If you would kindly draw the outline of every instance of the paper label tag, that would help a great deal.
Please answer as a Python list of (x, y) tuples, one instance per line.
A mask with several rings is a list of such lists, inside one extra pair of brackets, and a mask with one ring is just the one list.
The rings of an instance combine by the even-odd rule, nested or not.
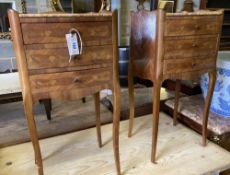
[(79, 53), (79, 49), (77, 37), (76, 33), (72, 34), (68, 33), (70, 34), (66, 34), (66, 37), (68, 49), (70, 57), (72, 57), (76, 55), (77, 55), (81, 54)]

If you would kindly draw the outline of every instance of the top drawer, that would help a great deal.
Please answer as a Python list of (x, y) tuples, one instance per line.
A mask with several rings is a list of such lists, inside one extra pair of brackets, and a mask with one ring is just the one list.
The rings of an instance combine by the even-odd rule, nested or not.
[(78, 30), (81, 36), (83, 42), (83, 46), (108, 45), (107, 44), (112, 44), (112, 22), (110, 21), (107, 21), (103, 22), (89, 22), (67, 23), (23, 23), (21, 24), (24, 43), (25, 44), (36, 44), (57, 43), (66, 43), (65, 33), (66, 35), (72, 27)]
[(210, 34), (215, 34), (219, 33), (220, 27), (220, 22), (218, 22), (222, 20), (217, 20), (221, 17), (217, 16), (205, 17), (205, 18), (202, 16), (196, 16), (192, 18), (191, 17), (177, 18), (178, 17), (171, 18), (167, 18), (165, 25), (166, 25), (165, 28), (164, 35), (167, 36), (176, 36), (195, 35), (200, 35), (204, 34), (205, 35)]

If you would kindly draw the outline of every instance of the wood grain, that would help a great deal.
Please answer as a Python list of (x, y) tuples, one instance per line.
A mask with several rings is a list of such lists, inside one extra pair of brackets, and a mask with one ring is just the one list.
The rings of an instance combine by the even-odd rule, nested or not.
[(211, 58), (206, 59), (201, 57), (197, 58), (188, 58), (182, 59), (168, 60), (164, 60), (164, 67), (163, 74), (167, 74), (180, 73), (187, 72), (198, 71), (203, 69), (207, 69), (207, 70), (211, 68), (215, 68), (216, 67), (216, 63), (215, 56), (214, 56)]
[[(176, 127), (173, 127), (171, 118), (163, 113), (160, 113), (159, 122), (158, 153), (159, 151), (158, 164), (151, 164), (149, 157), (151, 153), (151, 145), (152, 115), (148, 115), (143, 117), (135, 118), (135, 122), (134, 135), (130, 138), (127, 137), (128, 121), (121, 122), (120, 129), (120, 141), (121, 149), (120, 151), (122, 163), (122, 174), (127, 175), (181, 175), (218, 174), (217, 172), (224, 170), (230, 167), (230, 153), (210, 141), (205, 149), (201, 146), (200, 135), (179, 123)], [(86, 175), (115, 175), (114, 168), (114, 164), (112, 148), (112, 124), (102, 126), (104, 145), (101, 149), (97, 147), (97, 140), (95, 136), (95, 128), (85, 130), (42, 140), (40, 141), (45, 164), (44, 175), (50, 175), (54, 174), (57, 175), (69, 174)], [(36, 174), (36, 169), (33, 161), (33, 151), (31, 143), (26, 143), (15, 146), (0, 149), (1, 154), (0, 163), (0, 175), (32, 175)], [(9, 167), (5, 164), (9, 162), (13, 163)]]
[(181, 84), (180, 80), (177, 79), (176, 81), (175, 92), (175, 101), (173, 115), (173, 124), (174, 126), (177, 125), (177, 118), (178, 112), (179, 98), (180, 94)]
[(19, 18), (18, 14), (14, 11), (9, 9), (8, 13), (10, 25), (12, 29), (11, 34), (12, 34), (13, 42), (14, 40), (13, 45), (15, 52), (17, 60), (17, 64), (19, 72), (20, 82), (22, 90), (23, 101), (23, 105), (25, 110), (25, 113), (27, 120), (29, 131), (30, 136), (34, 150), (35, 162), (36, 166), (37, 164), (38, 173), (39, 175), (43, 175), (43, 165), (42, 158), (38, 137), (36, 126), (33, 114), (33, 101), (30, 86), (28, 75), (28, 71), (26, 65), (26, 57), (24, 49), (23, 44), (22, 32), (20, 27)]
[(69, 54), (68, 49), (66, 44), (65, 43), (65, 47), (59, 47), (45, 46), (46, 48), (45, 49), (41, 48), (44, 45), (36, 45), (34, 49), (26, 49), (26, 52), (28, 67), (29, 70), (36, 69), (60, 68), (73, 67), (75, 67), (87, 65), (91, 65), (107, 63), (111, 63), (113, 60), (113, 55), (111, 55), (112, 49), (113, 51), (112, 45), (98, 46), (88, 47), (84, 47), (83, 50), (82, 55), (76, 56), (70, 63), (69, 60)]
[[(192, 13), (166, 13), (160, 10), (150, 12), (144, 11), (131, 13), (131, 34), (130, 63), (133, 70), (133, 75), (145, 79), (151, 80), (154, 84), (153, 109), (152, 151), (151, 159), (156, 164), (156, 152), (158, 132), (159, 108), (161, 82), (169, 78), (173, 78), (178, 80), (183, 79), (191, 79), (196, 78), (203, 73), (216, 71), (216, 61), (223, 18), (223, 11), (211, 12), (213, 11), (200, 11)], [(213, 91), (212, 85), (210, 85), (208, 96), (207, 98), (203, 124), (203, 144), (206, 140), (208, 114), (210, 102)], [(178, 97), (179, 85), (177, 85), (176, 91), (176, 99), (178, 103)], [(177, 113), (175, 108), (174, 115), (174, 125), (175, 123)], [(132, 107), (130, 109), (130, 114), (134, 113)], [(214, 82), (215, 76), (212, 76), (212, 83)], [(134, 88), (131, 84), (129, 88)], [(132, 93), (133, 89), (128, 91)], [(130, 94), (131, 99), (132, 101), (132, 94)]]
[[(165, 42), (164, 53), (165, 51), (164, 58), (165, 59), (176, 59), (188, 57), (198, 57), (198, 56), (202, 57), (206, 56), (206, 58), (209, 57), (211, 57), (215, 55), (215, 51), (217, 46), (216, 44), (217, 40), (217, 35), (214, 35), (213, 37), (209, 35), (204, 37), (200, 36), (190, 38), (188, 37), (184, 39), (182, 39), (174, 37), (166, 37)], [(205, 42), (208, 40), (209, 40), (209, 42)]]
[(194, 35), (207, 35), (208, 32), (209, 36), (211, 34), (218, 34), (219, 30), (220, 20), (221, 20), (221, 16), (190, 16), (182, 18), (182, 19), (178, 17), (168, 17), (168, 20), (165, 27), (164, 34), (166, 36), (175, 36)]
[(93, 64), (89, 65), (85, 65), (70, 67), (71, 66), (67, 67), (63, 67), (59, 68), (54, 67), (46, 69), (36, 69), (28, 70), (29, 75), (44, 74), (57, 73), (64, 72), (79, 71), (91, 69), (106, 68), (111, 67), (111, 62), (109, 63)]
[(53, 43), (65, 43), (66, 41), (65, 35), (68, 33), (71, 28), (74, 28), (78, 30), (81, 36), (83, 44), (83, 46), (87, 46), (102, 45), (111, 44), (112, 42), (112, 28), (111, 30), (112, 25), (111, 22), (86, 22), (82, 23), (65, 23), (64, 25), (61, 23), (23, 23), (22, 25), (23, 39), (25, 44), (32, 44)]
[(96, 118), (96, 123), (95, 121), (96, 125), (97, 135), (98, 145), (101, 149), (102, 145), (102, 141), (101, 134), (101, 126), (100, 111), (100, 93), (98, 92), (97, 91), (94, 95), (95, 108)]
[[(95, 107), (96, 111), (98, 142), (101, 147), (100, 129), (99, 122), (100, 116), (98, 106), (99, 101), (98, 92), (103, 89), (112, 89), (114, 94), (114, 117), (113, 115), (114, 127), (113, 137), (114, 143), (114, 151), (117, 173), (120, 175), (119, 146), (120, 97), (120, 89), (118, 75), (117, 34), (117, 13), (101, 13), (73, 14), (32, 14), (20, 15), (13, 10), (9, 10), (10, 24), (13, 29), (12, 35), (20, 74), (24, 106), (27, 119), (30, 130), (31, 139), (34, 147), (35, 157), (35, 162), (38, 166), (38, 174), (43, 175), (43, 163), (33, 113), (33, 103), (43, 99), (55, 99), (70, 100), (94, 94), (96, 93), (96, 103)], [(67, 61), (69, 57), (67, 53), (65, 33), (66, 35), (72, 27), (77, 29), (81, 36), (83, 44), (83, 55), (77, 58), (68, 65)]]
[(86, 70), (71, 72), (57, 73), (49, 74), (32, 75), (29, 78), (31, 86), (31, 91), (34, 101), (37, 101), (39, 99), (46, 99), (47, 97), (51, 97), (51, 99), (74, 99), (83, 97), (89, 95), (93, 94), (100, 90), (100, 89), (109, 88), (113, 85), (111, 81), (112, 77), (111, 67), (102, 69)]
[(113, 16), (112, 14), (113, 22), (112, 28), (113, 34), (113, 54), (114, 58), (113, 71), (113, 103), (114, 107), (113, 114), (113, 146), (114, 156), (116, 168), (116, 173), (117, 175), (121, 175), (121, 170), (120, 155), (119, 142), (120, 122), (121, 102), (120, 89), (119, 78), (118, 69), (119, 71), (118, 62), (118, 21), (117, 17), (118, 17), (117, 11), (114, 11)]
[(216, 80), (216, 69), (213, 69), (213, 71), (209, 72), (209, 82), (207, 95), (205, 101), (204, 111), (204, 115), (202, 125), (202, 137), (203, 135), (202, 142), (203, 146), (206, 146), (207, 130), (208, 119), (208, 115), (210, 110), (210, 106), (212, 99), (212, 97), (213, 93), (212, 93), (214, 89)]

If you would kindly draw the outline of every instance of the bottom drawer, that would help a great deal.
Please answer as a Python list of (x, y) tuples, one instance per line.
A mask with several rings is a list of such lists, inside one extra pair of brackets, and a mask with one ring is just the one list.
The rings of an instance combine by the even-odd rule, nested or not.
[(49, 98), (54, 99), (74, 99), (89, 95), (90, 95), (103, 89), (110, 88), (112, 84), (112, 67), (107, 67), (109, 68), (98, 69), (84, 70), (80, 71), (68, 72), (57, 73), (47, 74), (32, 75), (29, 79), (30, 81), (33, 100), (36, 101), (40, 99), (45, 99)]
[(163, 73), (166, 74), (180, 73), (187, 72), (197, 71), (202, 70), (214, 68), (216, 65), (216, 60), (213, 58), (203, 59), (205, 58), (187, 58), (185, 59), (178, 59), (164, 60)]

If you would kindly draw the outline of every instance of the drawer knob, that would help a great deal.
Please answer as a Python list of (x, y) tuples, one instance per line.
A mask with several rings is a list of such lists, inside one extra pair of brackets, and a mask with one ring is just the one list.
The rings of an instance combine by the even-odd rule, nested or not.
[(193, 69), (196, 65), (196, 63), (192, 63), (192, 67)]
[(198, 47), (198, 44), (194, 43), (193, 42), (192, 47)]
[(82, 81), (78, 78), (75, 78), (74, 81), (74, 83), (80, 83)]
[(195, 25), (195, 28), (196, 30), (200, 30), (200, 26), (199, 25)]

